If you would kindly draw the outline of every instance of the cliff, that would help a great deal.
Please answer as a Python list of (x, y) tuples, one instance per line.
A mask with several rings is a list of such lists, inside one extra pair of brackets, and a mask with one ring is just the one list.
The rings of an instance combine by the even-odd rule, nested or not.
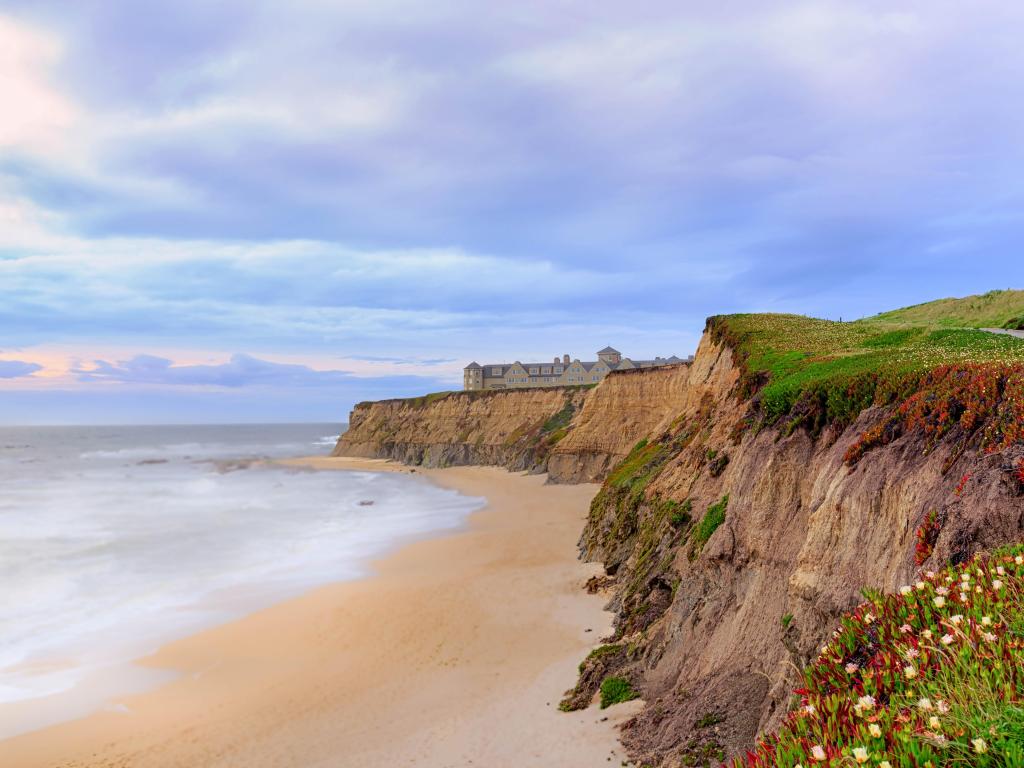
[(580, 544), (585, 558), (603, 561), (612, 580), (617, 629), (602, 650), (585, 661), (579, 685), (566, 700), (565, 707), (585, 706), (604, 679), (613, 676), (629, 680), (649, 705), (625, 727), (622, 740), (644, 766), (707, 765), (751, 747), (757, 734), (777, 727), (788, 710), (791, 691), (800, 685), (800, 675), (842, 613), (859, 603), (863, 588), (892, 590), (913, 580), (920, 569), (961, 562), (976, 553), (1024, 536), (1024, 486), (1017, 475), (1024, 448), (1018, 444), (997, 452), (965, 451), (955, 432), (934, 443), (921, 431), (912, 431), (849, 462), (850, 449), (878, 425), (887, 423), (898, 406), (867, 408), (847, 427), (826, 426), (818, 436), (805, 429), (750, 428), (752, 401), (735, 397), (746, 371), (736, 364), (732, 348), (705, 335), (692, 368), (686, 404), (669, 429), (640, 444), (611, 474), (595, 501)]
[(610, 468), (626, 457), (635, 443), (643, 437), (660, 432), (681, 412), (690, 394), (689, 383), (690, 364), (682, 363), (677, 365), (612, 372), (587, 397), (568, 434), (552, 450), (546, 465), (552, 482), (593, 482), (602, 480)]
[[(351, 436), (340, 441), (338, 452), (434, 463), (479, 462), (548, 470), (555, 481), (571, 482), (605, 478), (580, 541), (582, 556), (604, 563), (607, 576), (591, 587), (607, 589), (616, 618), (615, 634), (582, 663), (580, 681), (561, 706), (584, 707), (609, 677), (648, 704), (623, 730), (623, 742), (644, 766), (710, 765), (752, 747), (758, 734), (777, 728), (791, 706), (791, 691), (842, 613), (860, 602), (862, 589), (894, 590), (927, 569), (938, 569), (1024, 537), (1024, 342), (979, 332), (833, 323), (789, 316), (734, 316), (711, 319), (692, 365), (612, 374), (590, 392), (524, 391), (451, 395), (417, 408), (403, 401), (360, 406), (353, 415)], [(557, 428), (544, 430), (555, 412), (562, 415)]]
[(417, 398), (360, 403), (352, 410), (347, 431), (340, 438), (332, 455), (390, 459), (409, 464), (437, 467), (474, 464), (503, 466), (511, 470), (543, 470), (550, 449), (564, 438), (574, 415), (583, 405), (589, 393), (586, 388), (545, 388), (539, 389), (467, 391), (440, 393)]

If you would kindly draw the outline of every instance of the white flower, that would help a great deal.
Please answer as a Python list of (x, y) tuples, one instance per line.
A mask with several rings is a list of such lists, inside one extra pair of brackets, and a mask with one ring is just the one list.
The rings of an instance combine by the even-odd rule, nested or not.
[(971, 577), (968, 573), (964, 572), (960, 576), (961, 581), (968, 582), (969, 582)]
[(929, 570), (924, 574), (929, 578), (934, 578), (935, 574), (934, 571)]
[(994, 590), (998, 590), (1002, 588), (1003, 587), (1003, 583), (1000, 579), (996, 579), (992, 581), (992, 586)]
[(977, 576), (982, 577), (985, 575), (984, 572), (981, 568), (977, 568), (976, 571)]
[(903, 633), (907, 633), (911, 631), (912, 629), (910, 625), (905, 623), (906, 624), (901, 625), (900, 630)]
[(909, 647), (905, 650), (904, 654), (907, 659), (911, 659), (919, 657), (919, 652), (914, 647)]
[(868, 728), (870, 735), (875, 738), (879, 738), (882, 733), (881, 728), (877, 724), (871, 723)]
[(932, 730), (937, 731), (941, 728), (941, 724), (939, 718), (935, 716), (931, 716), (929, 720), (929, 726)]
[(932, 631), (930, 629), (927, 629), (923, 630), (922, 635), (925, 639), (931, 639), (933, 635)]
[(1017, 555), (1014, 559), (1015, 564), (1019, 565), (1024, 564), (1024, 555)]
[(891, 763), (890, 765), (889, 761), (883, 760), (878, 764), (878, 768), (892, 768)]
[(852, 663), (848, 663), (845, 667), (845, 671), (849, 674), (853, 674), (857, 672), (859, 668), (856, 664)]
[(811, 750), (812, 758), (817, 761), (824, 761), (827, 757), (825, 752), (821, 745), (814, 745)]
[(867, 762), (868, 758), (868, 753), (866, 748), (862, 747), (857, 747), (852, 750), (853, 757), (859, 765)]
[(950, 616), (949, 619), (950, 622), (955, 625), (959, 625), (963, 619), (963, 615), (955, 614), (957, 615)]
[(968, 595), (965, 593), (961, 592), (959, 596), (962, 603), (963, 602), (967, 602), (968, 600)]
[(863, 622), (866, 624), (870, 624), (874, 622), (876, 618), (872, 613), (866, 613), (863, 618)]
[(983, 591), (983, 589), (980, 584), (975, 587), (975, 592), (978, 593), (982, 593)]
[(947, 583), (951, 583), (954, 580), (952, 575), (948, 575), (944, 578)]
[(917, 677), (917, 671), (915, 667), (911, 665), (907, 665), (909, 666), (904, 667), (903, 672), (906, 678), (911, 679)]
[(864, 709), (869, 710), (873, 709), (876, 702), (873, 696), (869, 695), (865, 695), (858, 698), (857, 704)]
[(912, 588), (908, 585), (904, 585), (899, 588), (899, 593), (902, 595), (907, 595), (912, 592)]
[(1000, 576), (1005, 576), (1005, 570), (1003, 566), (997, 566), (996, 571), (996, 573)]
[(813, 705), (809, 704), (808, 704), (804, 706), (804, 710), (808, 715), (812, 715), (815, 713), (815, 709)]
[(915, 585), (916, 589), (920, 591), (921, 590), (925, 589), (926, 585), (927, 584), (923, 581), (918, 581)]
[(976, 753), (980, 754), (984, 754), (988, 749), (986, 741), (982, 738), (971, 739), (971, 744), (972, 744)]
[(943, 714), (949, 713), (949, 707), (947, 703), (942, 700), (938, 700), (937, 705), (938, 711)]
[(954, 642), (954, 637), (949, 634), (944, 634), (941, 639), (942, 644), (948, 646)]
[(936, 593), (940, 595), (947, 595), (949, 592), (948, 588), (944, 587), (945, 586), (941, 586), (936, 588)]
[(941, 608), (945, 606), (945, 598), (941, 596), (934, 597), (933, 602), (936, 608)]
[(997, 636), (990, 632), (985, 632), (983, 635), (984, 640), (987, 642), (994, 642), (997, 640)]
[(929, 698), (921, 698), (918, 702), (918, 708), (927, 711), (932, 710), (932, 704)]
[(992, 622), (992, 618), (986, 615), (981, 618), (981, 624), (984, 626), (991, 626)]

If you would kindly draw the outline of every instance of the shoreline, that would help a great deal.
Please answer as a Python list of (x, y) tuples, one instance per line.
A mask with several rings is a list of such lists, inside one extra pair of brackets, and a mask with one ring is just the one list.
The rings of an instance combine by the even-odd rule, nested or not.
[(575, 545), (596, 486), (545, 486), (543, 476), (516, 475), (494, 468), (413, 469), (382, 460), (311, 457), (275, 462), (305, 469), (413, 472), (441, 486), (488, 499), (463, 528), (407, 544), (370, 563), (370, 577), (322, 586), (304, 595), (171, 643), (138, 663), (146, 669), (174, 669), (178, 678), (143, 694), (119, 697), (104, 711), (0, 742), (6, 764), (14, 768), (216, 766), (286, 767), (403, 766), (588, 766), (625, 761), (615, 727), (638, 710), (640, 702), (567, 714), (556, 709), (562, 693), (576, 682), (576, 666), (610, 629), (611, 615), (603, 611), (604, 597), (585, 593), (581, 586), (599, 567), (578, 562)]

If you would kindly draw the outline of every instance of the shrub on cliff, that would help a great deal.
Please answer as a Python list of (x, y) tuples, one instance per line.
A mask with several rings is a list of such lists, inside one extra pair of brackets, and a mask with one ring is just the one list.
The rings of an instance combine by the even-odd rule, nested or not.
[(804, 674), (805, 686), (797, 691), (801, 706), (788, 716), (780, 730), (734, 764), (734, 768), (863, 765), (880, 768), (917, 768), (925, 766), (1024, 766), (1024, 546), (1015, 546), (938, 573), (930, 573), (892, 596), (875, 595), (847, 616)]
[(602, 683), (600, 689), (600, 708), (604, 709), (615, 704), (635, 699), (639, 696), (633, 689), (629, 681), (623, 678), (617, 677), (608, 677)]

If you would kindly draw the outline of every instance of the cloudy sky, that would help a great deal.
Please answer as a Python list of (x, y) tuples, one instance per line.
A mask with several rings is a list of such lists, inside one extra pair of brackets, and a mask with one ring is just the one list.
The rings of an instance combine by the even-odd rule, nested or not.
[(708, 314), (739, 311), (789, 311), (847, 319), (929, 299), (1024, 285), (1024, 140), (1024, 4), (986, 1), (695, 2), (318, 0), (144, 3), (115, 0), (0, 0), (0, 423), (341, 420), (354, 401), (459, 386), (466, 361), (581, 356), (610, 343), (633, 357), (691, 353)]

